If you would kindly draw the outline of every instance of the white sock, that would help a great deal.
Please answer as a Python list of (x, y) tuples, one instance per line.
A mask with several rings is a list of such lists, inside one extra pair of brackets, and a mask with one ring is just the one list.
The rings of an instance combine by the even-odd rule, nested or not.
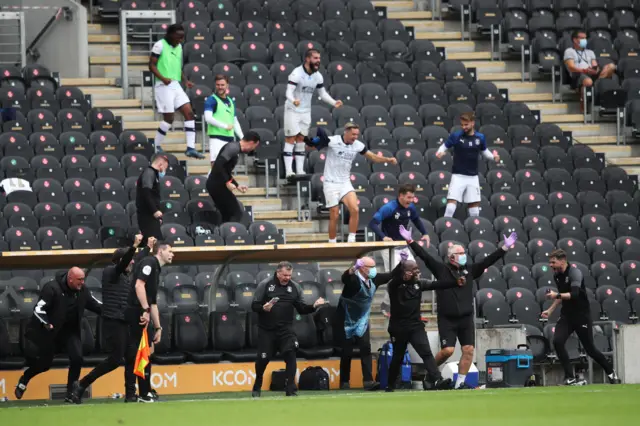
[(164, 121), (160, 122), (160, 123), (155, 136), (155, 143), (156, 147), (160, 146), (162, 143), (167, 133), (171, 127), (171, 124)]
[(283, 152), (283, 156), (285, 168), (285, 175), (288, 176), (294, 174), (292, 166), (293, 166), (293, 156), (294, 144), (290, 144), (285, 142)]
[(334, 239), (329, 239), (329, 243), (337, 243), (337, 238), (332, 238)]
[(445, 211), (444, 217), (453, 217), (454, 214), (456, 209), (457, 205), (452, 203), (447, 203)]
[(470, 217), (478, 217), (480, 213), (480, 208), (478, 207), (471, 207), (468, 209)]
[(195, 131), (195, 120), (184, 121), (184, 130), (186, 134), (186, 139), (187, 147), (195, 149), (196, 132)]
[(455, 384), (455, 388), (457, 388), (464, 384), (466, 377), (466, 375), (462, 374), (458, 374), (457, 379)]
[(305, 173), (304, 167), (305, 155), (305, 146), (306, 146), (304, 142), (296, 142), (295, 147), (294, 155), (296, 166), (296, 174), (300, 175)]
[(347, 242), (352, 243), (352, 242), (356, 242), (356, 234), (354, 233), (349, 233)]

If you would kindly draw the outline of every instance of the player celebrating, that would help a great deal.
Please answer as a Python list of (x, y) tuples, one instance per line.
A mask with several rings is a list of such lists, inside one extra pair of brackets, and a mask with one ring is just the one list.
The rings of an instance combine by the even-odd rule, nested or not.
[[(300, 175), (304, 174), (305, 146), (304, 138), (308, 133), (311, 123), (311, 106), (313, 94), (317, 90), (321, 100), (330, 105), (339, 108), (343, 105), (342, 101), (333, 99), (323, 86), (323, 76), (318, 72), (321, 60), (320, 53), (317, 49), (310, 49), (306, 52), (304, 64), (294, 69), (288, 77), (284, 115), (284, 124), (285, 142), (283, 153), (286, 177), (289, 177), (296, 174)], [(295, 156), (296, 172), (293, 172), (293, 156)]]
[(182, 45), (185, 35), (184, 28), (179, 24), (173, 24), (168, 27), (165, 37), (154, 44), (149, 61), (149, 70), (153, 73), (157, 80), (154, 91), (158, 111), (164, 116), (156, 132), (155, 141), (157, 151), (162, 152), (161, 145), (174, 120), (174, 114), (176, 110), (180, 111), (184, 118), (184, 129), (186, 136), (187, 148), (185, 152), (185, 156), (201, 159), (205, 157), (195, 150), (196, 135), (195, 130), (195, 118), (189, 98), (180, 85), (181, 80), (187, 88), (193, 87), (193, 83), (187, 80), (182, 72)]
[(351, 166), (357, 154), (363, 155), (370, 161), (377, 163), (388, 163), (397, 164), (397, 160), (393, 157), (389, 158), (377, 155), (368, 150), (363, 142), (358, 140), (360, 130), (357, 124), (350, 122), (344, 126), (344, 136), (336, 135), (329, 137), (322, 128), (318, 128), (316, 137), (311, 140), (307, 138), (308, 144), (313, 146), (319, 150), (328, 147), (325, 164), (323, 188), (326, 204), (330, 211), (329, 236), (329, 243), (337, 242), (336, 236), (339, 213), (339, 202), (343, 203), (350, 213), (348, 242), (355, 242), (359, 218), (358, 200), (350, 180)]
[(478, 155), (482, 154), (484, 158), (497, 162), (501, 161), (499, 155), (493, 154), (487, 149), (485, 137), (482, 133), (475, 132), (475, 116), (473, 112), (467, 112), (460, 115), (460, 122), (462, 130), (450, 134), (449, 138), (440, 146), (435, 155), (440, 160), (449, 149), (453, 149), (453, 159), (452, 176), (447, 197), (447, 204), (444, 217), (453, 217), (458, 202), (468, 203), (469, 216), (479, 216), (481, 196), (478, 174)]
[(204, 111), (204, 118), (207, 123), (207, 132), (209, 136), (209, 142), (210, 160), (213, 165), (221, 149), (228, 143), (234, 141), (234, 133), (241, 139), (243, 139), (243, 134), (241, 126), (237, 118), (236, 113), (235, 103), (227, 94), (229, 83), (228, 77), (221, 74), (215, 75), (215, 92), (205, 100)]

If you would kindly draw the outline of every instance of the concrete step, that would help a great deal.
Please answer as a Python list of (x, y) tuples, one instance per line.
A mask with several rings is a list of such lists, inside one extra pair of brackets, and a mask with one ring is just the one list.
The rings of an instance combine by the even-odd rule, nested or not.
[(539, 110), (543, 115), (548, 114), (566, 114), (569, 108), (569, 104), (565, 103), (554, 103), (550, 102), (540, 103), (535, 103), (527, 102), (527, 106), (528, 106), (530, 110)]
[(415, 5), (413, 1), (395, 1), (372, 1), (373, 7), (386, 7), (388, 12), (392, 11), (399, 12), (413, 11), (415, 9)]
[(608, 162), (613, 165), (620, 166), (640, 166), (640, 157), (630, 157), (626, 158), (614, 158), (608, 159)]
[[(90, 73), (92, 77), (97, 77), (120, 78), (122, 73), (121, 66), (105, 65), (90, 65)], [(136, 76), (140, 77), (142, 72), (148, 70), (148, 65), (128, 65), (128, 71), (130, 76)]]
[[(127, 130), (154, 130), (159, 127), (160, 121), (133, 121), (136, 119), (134, 118), (123, 117), (126, 122), (126, 126)], [(179, 123), (173, 123), (175, 124), (174, 128), (183, 128), (177, 125)]]
[(63, 86), (115, 86), (115, 78), (64, 78), (64, 77), (60, 79), (60, 85)]
[(323, 242), (328, 242), (328, 235), (325, 233), (308, 233), (304, 234), (296, 233), (287, 233), (286, 238), (288, 243), (300, 243)]
[[(141, 101), (138, 99), (123, 99), (98, 99), (93, 101), (93, 107), (110, 108), (139, 108), (141, 105)], [(122, 89), (118, 89), (121, 95), (122, 95)]]
[(93, 100), (122, 100), (123, 92), (121, 88), (104, 86), (79, 86), (85, 95), (91, 95)]
[(440, 47), (445, 48), (447, 53), (464, 52), (472, 52), (476, 50), (476, 43), (473, 41), (461, 41), (435, 41), (434, 43), (435, 47)]
[(476, 68), (478, 73), (478, 74), (485, 73), (503, 73), (506, 69), (506, 62), (502, 61), (480, 61), (466, 60), (462, 62), (466, 68)]
[(115, 34), (93, 33), (89, 33), (88, 40), (89, 44), (108, 43), (120, 43), (121, 39), (119, 34)]
[(276, 213), (282, 209), (282, 200), (275, 197), (263, 198), (246, 198), (246, 197), (242, 199), (242, 203), (246, 206), (252, 206), (254, 214), (262, 214), (263, 212), (267, 212)]
[[(422, 32), (437, 31), (445, 29), (445, 21), (439, 21), (425, 20), (431, 18), (415, 18), (420, 20), (414, 20), (404, 19), (400, 22), (406, 27), (413, 27), (415, 32), (415, 33)], [(430, 15), (430, 12), (408, 12), (411, 13), (416, 13), (420, 14), (429, 13)]]
[[(518, 84), (516, 83), (511, 83), (511, 81), (521, 81), (522, 75), (520, 72), (488, 72), (487, 71), (478, 73), (478, 81), (491, 81), (496, 83), (496, 85), (500, 88), (497, 83), (510, 81), (503, 84)], [(502, 88), (510, 88), (510, 86), (506, 86)]]
[(576, 142), (587, 145), (603, 145), (616, 144), (616, 140), (615, 135), (600, 135), (596, 136), (583, 136), (575, 139), (575, 143)]
[[(126, 126), (129, 126), (129, 120), (136, 122), (143, 122), (147, 121), (156, 123), (157, 128), (157, 123), (155, 115), (152, 109), (147, 109), (123, 108), (110, 108), (114, 115), (123, 117), (126, 123)], [(135, 99), (133, 100), (140, 101)]]
[[(589, 145), (594, 151), (605, 154), (607, 161), (619, 158), (636, 157), (640, 156), (640, 145), (608, 145)], [(580, 143), (577, 139), (573, 138), (575, 143)]]
[[(89, 43), (89, 50), (92, 56), (107, 56), (111, 57), (116, 56), (120, 56), (121, 48), (120, 44), (114, 43), (106, 44), (108, 43)], [(130, 55), (131, 50), (131, 46), (126, 46)]]
[(277, 220), (297, 220), (298, 216), (296, 210), (282, 210), (278, 211), (266, 211), (254, 213), (254, 220), (266, 220), (270, 221)]
[[(121, 65), (121, 59), (119, 55), (117, 56), (90, 56), (89, 61), (90, 65)], [(128, 58), (128, 65), (137, 65), (148, 64), (149, 60), (149, 57), (145, 55), (129, 55)]]
[[(511, 94), (534, 93), (538, 91), (537, 83), (530, 82), (510, 81), (502, 81), (488, 80), (494, 82), (494, 83), (498, 89), (508, 89), (510, 96)], [(500, 78), (502, 74), (496, 74), (496, 76)], [(518, 75), (521, 73), (513, 73)], [(483, 77), (482, 73), (479, 77)], [(511, 74), (509, 73), (503, 73), (506, 74)], [(483, 78), (480, 79), (484, 80)]]
[[(184, 143), (186, 139), (185, 138), (185, 133), (182, 131), (172, 131), (167, 133), (164, 140), (164, 144), (180, 143)], [(141, 132), (148, 138), (155, 138), (156, 130), (147, 130)], [(126, 130), (126, 124), (125, 127)]]
[(87, 26), (89, 35), (118, 35), (119, 29), (117, 23), (88, 23)]
[(541, 118), (541, 123), (553, 123), (557, 124), (566, 123), (584, 123), (584, 116), (581, 114), (549, 114), (545, 115), (543, 114)]
[(461, 32), (457, 31), (439, 31), (435, 32), (429, 31), (419, 32), (414, 35), (417, 40), (433, 40), (431, 41), (440, 40), (461, 40), (462, 36)]
[(600, 125), (596, 124), (585, 124), (581, 122), (579, 123), (573, 123), (559, 122), (558, 125), (563, 131), (571, 131), (574, 137), (581, 136), (592, 136), (599, 135), (601, 131)]
[(515, 93), (509, 95), (509, 100), (513, 102), (549, 102), (553, 101), (553, 93)]
[(280, 229), (284, 230), (287, 236), (287, 241), (289, 235), (294, 234), (313, 234), (317, 227), (317, 223), (313, 221), (305, 221), (301, 222), (296, 220), (285, 220), (275, 219), (270, 221)]
[(478, 52), (472, 51), (474, 52), (447, 52), (446, 58), (450, 60), (470, 61), (479, 60), (491, 60), (491, 52)]
[(622, 168), (627, 172), (628, 175), (635, 176), (640, 176), (640, 167), (632, 167), (626, 166)]
[(405, 11), (387, 12), (387, 18), (390, 19), (413, 20), (422, 19), (426, 20), (432, 18), (432, 12), (428, 11), (418, 11), (413, 10), (409, 11)]

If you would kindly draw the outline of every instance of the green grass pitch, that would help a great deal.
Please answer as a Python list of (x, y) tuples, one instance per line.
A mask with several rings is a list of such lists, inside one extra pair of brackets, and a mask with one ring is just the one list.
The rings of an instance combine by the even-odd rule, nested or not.
[(0, 425), (51, 426), (105, 426), (109, 425), (158, 426), (210, 425), (231, 426), (241, 425), (270, 426), (331, 426), (335, 425), (356, 426), (412, 426), (416, 425), (523, 426), (623, 426), (640, 425), (640, 386), (632, 385), (611, 386), (595, 385), (582, 387), (559, 387), (512, 389), (494, 389), (436, 392), (400, 391), (390, 394), (382, 392), (301, 392), (298, 398), (285, 398), (279, 393), (264, 392), (261, 399), (253, 401), (248, 393), (238, 393), (165, 397), (161, 402), (153, 404), (126, 404), (121, 400), (89, 400), (80, 406), (30, 401), (0, 403)]

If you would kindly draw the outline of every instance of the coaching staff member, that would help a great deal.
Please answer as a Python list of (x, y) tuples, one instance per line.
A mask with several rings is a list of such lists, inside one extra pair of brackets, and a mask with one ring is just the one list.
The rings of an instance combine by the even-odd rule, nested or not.
[(271, 358), (278, 352), (283, 356), (286, 367), (286, 396), (296, 396), (295, 377), (297, 368), (296, 363), (297, 338), (293, 329), (294, 309), (301, 315), (313, 313), (318, 306), (325, 303), (323, 298), (317, 299), (312, 306), (307, 304), (303, 301), (303, 292), (299, 285), (291, 280), (293, 267), (290, 262), (280, 262), (273, 277), (262, 281), (257, 287), (252, 304), (252, 310), (258, 313), (258, 358), (255, 364), (256, 378), (252, 393), (252, 397), (260, 397), (264, 373)]
[(372, 302), (376, 291), (380, 286), (386, 284), (391, 278), (391, 273), (377, 274), (375, 259), (368, 257), (364, 257), (357, 260), (354, 266), (345, 271), (342, 276), (343, 289), (333, 321), (333, 334), (335, 341), (342, 349), (340, 361), (340, 389), (350, 389), (350, 377), (353, 349), (356, 344), (359, 348), (362, 368), (364, 389), (375, 390), (379, 386), (373, 380), (369, 321)]
[(142, 244), (146, 246), (146, 238), (153, 237), (157, 239), (162, 239), (161, 227), (163, 214), (160, 207), (160, 179), (164, 177), (169, 164), (167, 156), (160, 154), (156, 154), (152, 159), (151, 165), (143, 171), (137, 181), (136, 188), (136, 205), (138, 225), (142, 234), (144, 239)]
[[(152, 319), (155, 331), (152, 341), (155, 345), (160, 342), (162, 329), (157, 304), (157, 292), (161, 268), (167, 264), (171, 264), (174, 255), (170, 244), (162, 242), (157, 242), (154, 248), (153, 254), (142, 259), (134, 269), (129, 293), (127, 310), (125, 315), (129, 328), (129, 340), (125, 360), (125, 377), (126, 401), (135, 401), (135, 390), (136, 376), (134, 372), (135, 359), (143, 331)], [(156, 398), (152, 395), (150, 380), (151, 372), (150, 367), (145, 371), (145, 379), (138, 381), (139, 391), (138, 402), (154, 402)]]
[(103, 312), (101, 303), (91, 295), (90, 291), (84, 286), (85, 274), (83, 270), (77, 267), (73, 267), (66, 272), (62, 271), (57, 273), (54, 280), (44, 285), (39, 295), (39, 299), (35, 307), (34, 312), (28, 323), (25, 336), (34, 347), (35, 354), (30, 353), (27, 359), (27, 369), (19, 380), (15, 390), (16, 399), (21, 399), (30, 380), (38, 374), (48, 371), (51, 366), (56, 351), (68, 352), (70, 362), (68, 373), (66, 402), (72, 402), (71, 396), (73, 383), (77, 381), (80, 375), (82, 363), (81, 322), (85, 308), (99, 315)]
[[(137, 234), (131, 247), (118, 249), (113, 253), (112, 264), (104, 268), (102, 276), (102, 299), (103, 303), (102, 310), (102, 331), (108, 353), (108, 357), (88, 374), (74, 385), (72, 396), (73, 402), (80, 404), (85, 390), (96, 380), (114, 370), (120, 365), (125, 356), (128, 340), (128, 325), (125, 319), (125, 315), (131, 283), (130, 274), (134, 262), (133, 258), (143, 238), (142, 234)], [(153, 247), (155, 239), (151, 236), (148, 240), (149, 247)], [(145, 248), (140, 254), (148, 253)]]
[(443, 378), (436, 364), (421, 317), (422, 292), (460, 286), (464, 286), (466, 280), (462, 277), (447, 277), (444, 281), (431, 281), (420, 279), (420, 270), (416, 262), (412, 260), (406, 260), (398, 264), (392, 273), (393, 278), (388, 284), (388, 290), (390, 302), (390, 319), (388, 329), (393, 345), (393, 351), (386, 392), (393, 392), (395, 388), (395, 383), (399, 375), (402, 362), (409, 342), (423, 360), (427, 373), (426, 377), (423, 383), (424, 390), (444, 390), (450, 388), (451, 380)]
[(601, 352), (595, 347), (593, 337), (593, 325), (590, 310), (590, 306), (582, 274), (580, 270), (568, 264), (566, 253), (562, 250), (553, 250), (549, 257), (549, 263), (554, 272), (554, 277), (558, 291), (550, 291), (547, 295), (547, 299), (553, 299), (554, 303), (542, 314), (542, 318), (548, 318), (558, 305), (562, 304), (561, 315), (555, 327), (553, 342), (555, 350), (565, 372), (565, 385), (583, 385), (587, 383), (575, 377), (565, 345), (570, 335), (575, 331), (586, 353), (604, 369), (611, 384), (616, 384), (620, 382), (611, 364)]
[(244, 194), (247, 190), (247, 187), (236, 182), (232, 174), (237, 163), (240, 153), (249, 153), (254, 151), (257, 147), (260, 141), (259, 135), (255, 132), (249, 130), (240, 141), (239, 143), (228, 143), (221, 148), (206, 182), (206, 187), (216, 207), (221, 213), (223, 223), (230, 222), (240, 222), (244, 214), (243, 209), (233, 192), (237, 190)]
[(482, 275), (485, 269), (492, 265), (504, 256), (507, 250), (513, 246), (517, 239), (516, 233), (512, 233), (507, 239), (505, 235), (503, 246), (476, 264), (468, 264), (464, 247), (460, 245), (449, 246), (446, 264), (432, 257), (418, 244), (412, 240), (411, 231), (401, 227), (400, 232), (402, 236), (409, 244), (416, 255), (423, 260), (428, 268), (437, 280), (446, 280), (464, 277), (469, 285), (456, 288), (440, 289), (436, 291), (436, 295), (438, 303), (438, 330), (442, 348), (436, 356), (437, 365), (443, 364), (454, 352), (456, 339), (461, 343), (462, 355), (458, 368), (458, 375), (454, 388), (463, 389), (468, 388), (465, 383), (466, 375), (472, 363), (475, 343), (475, 335), (473, 281)]

